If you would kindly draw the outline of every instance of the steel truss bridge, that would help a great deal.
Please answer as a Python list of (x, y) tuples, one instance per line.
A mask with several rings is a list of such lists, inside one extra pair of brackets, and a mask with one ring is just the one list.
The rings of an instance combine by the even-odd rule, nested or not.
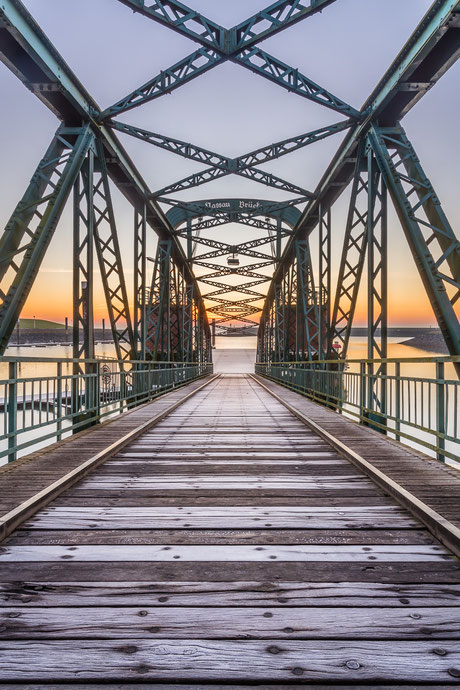
[[(365, 263), (368, 267), (368, 357), (387, 357), (387, 260), (387, 198), (392, 202), (450, 354), (460, 355), (460, 329), (457, 310), (460, 293), (460, 245), (401, 121), (459, 57), (460, 3), (437, 0), (360, 110), (259, 47), (264, 40), (320, 12), (333, 12), (334, 0), (279, 0), (239, 25), (226, 29), (175, 0), (121, 0), (126, 7), (189, 38), (198, 48), (102, 112), (20, 1), (4, 0), (0, 10), (0, 54), (4, 63), (61, 120), (58, 128), (0, 239), (0, 350), (3, 354), (38, 272), (69, 196), (74, 193), (74, 358), (93, 358), (92, 275), (96, 261), (100, 271), (118, 360), (144, 359), (206, 362), (210, 357), (209, 313), (224, 328), (231, 320), (252, 327), (261, 311), (258, 356), (260, 362), (331, 358), (333, 342), (339, 342), (345, 359)], [(234, 158), (119, 121), (117, 117), (178, 88), (228, 60), (297, 95), (328, 108), (337, 120), (333, 124), (267, 145)], [(118, 139), (118, 132), (204, 165), (201, 171), (152, 193)], [(315, 190), (306, 190), (259, 167), (339, 132), (347, 134)], [(237, 175), (262, 184), (294, 195), (290, 202), (222, 199), (186, 203), (169, 196), (229, 175)], [(111, 191), (114, 184), (134, 208), (134, 308), (130, 310)], [(337, 285), (333, 290), (331, 268), (332, 211), (334, 203), (350, 187), (351, 195)], [(232, 244), (201, 234), (231, 221), (267, 231), (254, 240)], [(146, 235), (153, 231), (159, 238), (152, 276), (149, 272), (146, 254)], [(312, 233), (319, 234), (319, 256), (313, 256), (310, 248)], [(213, 288), (203, 296), (197, 283)], [(238, 267), (239, 256), (252, 261)], [(161, 203), (171, 206), (164, 214)]]
[[(104, 110), (99, 107), (19, 0), (0, 0), (0, 56), (5, 66), (57, 116), (59, 125), (0, 239), (0, 657), (1, 688), (100, 687), (203, 689), (295, 688), (458, 687), (460, 675), (460, 608), (459, 604), (460, 496), (460, 244), (401, 121), (460, 57), (460, 0), (436, 0), (360, 110), (261, 48), (262, 41), (318, 14), (333, 12), (336, 0), (279, 0), (233, 28), (223, 27), (176, 0), (112, 0), (139, 14), (192, 40), (196, 50)], [(331, 111), (332, 124), (233, 157), (120, 121), (131, 110), (169, 93), (227, 61)], [(6, 350), (68, 202), (73, 210), (73, 358), (17, 357)], [(388, 218), (392, 203), (450, 355), (407, 359), (388, 357)], [(157, 190), (150, 189), (121, 143), (120, 134), (203, 165), (201, 171)], [(314, 190), (267, 173), (264, 165), (336, 134), (342, 142)], [(241, 332), (258, 325), (256, 373), (222, 375), (212, 370), (212, 325), (227, 330), (237, 323)], [(272, 199), (188, 196), (189, 189), (232, 175), (273, 188)], [(101, 275), (116, 357), (96, 357), (93, 302), (96, 271)], [(134, 279), (129, 286), (114, 200), (119, 191), (133, 208)], [(359, 292), (368, 281), (367, 359), (347, 358)], [(349, 207), (338, 275), (332, 268), (335, 202), (349, 193)], [(225, 227), (236, 222), (253, 234), (241, 242)], [(156, 255), (148, 256), (154, 237)]]
[[(176, 0), (119, 0), (129, 9), (188, 38), (199, 47), (176, 64), (168, 68), (102, 111), (19, 0), (3, 0), (0, 9), (0, 57), (4, 63), (61, 121), (0, 239), (0, 356), (4, 354), (70, 196), (73, 206), (73, 375), (70, 393), (61, 368), (56, 370), (55, 399), (70, 405), (71, 422), (79, 429), (100, 416), (100, 407), (120, 400), (130, 406), (148, 397), (153, 363), (175, 363), (177, 380), (186, 381), (204, 372), (212, 357), (210, 320), (224, 331), (235, 321), (241, 332), (258, 324), (258, 371), (295, 388), (314, 391), (316, 400), (343, 409), (342, 382), (360, 286), (367, 275), (367, 361), (362, 363), (359, 399), (354, 400), (360, 421), (384, 430), (394, 421), (398, 440), (404, 384), (398, 363), (388, 370), (388, 203), (392, 202), (457, 374), (460, 370), (460, 244), (401, 121), (460, 57), (460, 2), (436, 0), (360, 110), (261, 48), (262, 41), (320, 13), (333, 12), (335, 0), (279, 0), (235, 27), (226, 29)], [(331, 112), (333, 123), (233, 157), (126, 123), (117, 118), (178, 88), (228, 60)], [(152, 192), (120, 142), (120, 133), (203, 165), (201, 171)], [(343, 142), (313, 191), (267, 172), (263, 165), (340, 133)], [(117, 360), (116, 382), (109, 397), (101, 389), (101, 363), (95, 359), (93, 297), (95, 268), (100, 272)], [(232, 174), (273, 188), (273, 199), (233, 198), (182, 200), (176, 195)], [(429, 446), (443, 460), (446, 442), (455, 437), (457, 427), (447, 433), (449, 405), (443, 361), (436, 364), (436, 421), (426, 422), (423, 411), (415, 424), (422, 429), (435, 429), (436, 443)], [(133, 207), (134, 282), (128, 290), (112, 197), (116, 187)], [(344, 192), (349, 192), (349, 206), (339, 269), (334, 286), (331, 256), (334, 205)], [(223, 233), (230, 222), (254, 229), (254, 239), (234, 242)], [(12, 412), (7, 426), (8, 458), (14, 459), (20, 446), (16, 443), (17, 423)], [(5, 383), (4, 409), (15, 409), (19, 392)], [(155, 259), (146, 256), (152, 233), (157, 238)], [(10, 361), (10, 381), (16, 382), (18, 362)], [(21, 403), (26, 408), (28, 392), (24, 388)], [(279, 199), (279, 192), (291, 194), (288, 201)], [(293, 363), (304, 365), (301, 374)]]

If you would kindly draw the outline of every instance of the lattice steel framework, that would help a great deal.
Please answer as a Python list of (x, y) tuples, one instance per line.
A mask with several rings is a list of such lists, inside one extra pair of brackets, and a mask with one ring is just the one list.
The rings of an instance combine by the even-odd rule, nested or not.
[[(407, 113), (456, 61), (460, 54), (460, 0), (436, 0), (363, 107), (359, 110), (300, 72), (259, 47), (262, 41), (334, 5), (339, 0), (279, 0), (236, 26), (227, 29), (176, 0), (114, 0), (199, 44), (196, 50), (102, 111), (87, 93), (19, 0), (3, 0), (0, 9), (0, 58), (63, 121), (0, 240), (0, 349), (4, 351), (73, 186), (74, 190), (74, 349), (76, 357), (92, 352), (92, 265), (98, 260), (117, 354), (128, 361), (136, 356), (202, 362), (211, 355), (207, 311), (221, 327), (235, 320), (241, 327), (254, 325), (261, 310), (258, 346), (259, 361), (313, 359), (335, 356), (334, 342), (340, 344), (340, 356), (346, 356), (363, 274), (367, 274), (369, 357), (385, 357), (387, 351), (388, 277), (387, 197), (391, 199), (450, 354), (460, 355), (459, 301), (460, 293), (460, 246), (438, 198), (400, 122)], [(335, 112), (340, 121), (233, 157), (120, 121), (119, 116), (178, 88), (227, 61), (263, 77), (294, 94)], [(116, 137), (121, 133), (206, 166), (199, 172), (151, 192)], [(265, 170), (260, 166), (340, 133), (343, 141), (314, 192)], [(231, 175), (260, 183), (293, 196), (290, 202), (224, 199), (184, 202), (170, 196)], [(114, 183), (134, 206), (134, 306), (130, 308), (110, 190)], [(330, 213), (335, 201), (349, 188), (349, 210), (338, 274), (331, 266), (331, 248), (335, 227)], [(236, 222), (264, 232), (263, 236), (235, 244), (208, 235), (211, 230)], [(149, 227), (159, 236), (152, 278), (147, 275), (146, 241)], [(213, 287), (206, 295), (206, 311), (198, 283)], [(378, 395), (370, 377), (369, 395)]]

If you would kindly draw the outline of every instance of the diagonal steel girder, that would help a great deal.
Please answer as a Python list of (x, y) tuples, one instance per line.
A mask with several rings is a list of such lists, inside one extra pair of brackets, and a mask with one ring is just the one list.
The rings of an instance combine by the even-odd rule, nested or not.
[(285, 191), (292, 194), (305, 197), (310, 199), (313, 196), (311, 192), (270, 173), (252, 167), (248, 167), (239, 171), (225, 172), (218, 168), (210, 168), (205, 171), (191, 175), (156, 191), (151, 198), (157, 198), (162, 196), (197, 187), (233, 173), (237, 175), (279, 190)]
[(266, 254), (247, 249), (242, 249), (237, 245), (233, 246), (229, 245), (228, 246), (218, 250), (200, 255), (196, 255), (193, 260), (193, 263), (200, 265), (202, 261), (226, 256), (230, 253), (236, 253), (240, 255), (262, 260), (269, 259), (272, 264), (276, 264), (278, 260)]
[[(235, 221), (227, 215), (220, 217), (214, 217), (207, 220), (200, 221), (192, 219), (190, 228), (192, 233), (206, 229), (210, 229), (227, 225), (236, 222), (239, 224), (246, 225), (259, 229), (277, 232), (277, 225), (262, 219), (250, 217), (239, 217), (237, 221)], [(285, 228), (283, 228), (281, 234), (282, 238), (292, 235), (292, 231)], [(187, 228), (173, 231), (177, 236), (184, 236), (187, 232)], [(194, 234), (192, 238), (194, 242), (196, 238)]]
[[(257, 169), (256, 175), (247, 171), (259, 164), (272, 161), (328, 137), (348, 129), (354, 122), (348, 120), (327, 126), (259, 148), (236, 158), (231, 158), (175, 138), (169, 137), (118, 121), (109, 122), (108, 125), (118, 131), (188, 159), (208, 164), (212, 166), (200, 172), (190, 176), (173, 185), (175, 192), (179, 183), (181, 189), (186, 189), (197, 185), (197, 180), (202, 179), (202, 184), (217, 179), (233, 174), (244, 176), (250, 176), (257, 181), (263, 182), (267, 173)], [(273, 185), (279, 188), (279, 178), (278, 183)], [(166, 192), (157, 192), (156, 196)]]
[(194, 243), (222, 250), (227, 250), (227, 253), (234, 250), (238, 253), (271, 243), (273, 240), (273, 236), (268, 236), (256, 239), (233, 245), (206, 238), (198, 237), (193, 239)]
[(295, 239), (305, 239), (317, 226), (322, 213), (327, 212), (346, 189), (353, 178), (356, 160), (356, 153), (360, 142), (367, 134), (372, 124), (378, 122), (381, 126), (392, 127), (398, 123), (460, 58), (460, 0), (436, 0), (433, 4), (381, 80), (362, 107), (362, 118), (350, 130), (322, 177), (315, 191), (315, 197), (308, 204), (294, 229), (294, 234), (284, 250), (281, 262), (276, 268), (267, 295), (262, 318), (267, 318), (274, 299), (276, 287), (295, 257)]
[[(220, 295), (228, 294), (230, 292), (238, 292), (244, 294), (252, 295), (258, 299), (265, 299), (265, 294), (254, 291), (241, 285), (237, 286), (230, 290), (227, 285), (226, 289), (222, 288), (213, 292), (207, 293), (203, 295), (203, 299), (208, 299), (216, 297)], [(209, 284), (209, 282), (206, 283)]]
[(211, 48), (200, 48), (157, 75), (131, 92), (101, 113), (100, 119), (105, 121), (172, 92), (173, 91), (217, 66), (229, 60), (275, 83), (289, 91), (350, 118), (359, 118), (360, 112), (300, 72), (297, 68), (293, 68), (266, 52), (256, 47), (251, 47), (232, 57), (220, 55), (217, 51)]
[(308, 17), (320, 12), (336, 0), (279, 0), (229, 30), (176, 0), (119, 0), (125, 5), (133, 10), (203, 45), (217, 48), (223, 52), (231, 51), (242, 48), (265, 39)]
[(294, 68), (289, 67), (275, 57), (255, 47), (255, 44), (282, 30), (320, 11), (336, 0), (313, 0), (309, 3), (301, 0), (280, 0), (232, 29), (226, 29), (186, 6), (173, 0), (162, 1), (158, 0), (147, 6), (144, 0), (120, 0), (125, 5), (201, 44), (199, 49), (152, 79), (104, 111), (100, 118), (107, 119), (168, 93), (222, 63), (230, 60), (280, 85), (288, 90), (350, 117), (359, 118), (359, 111), (317, 84)]
[(182, 248), (162, 210), (151, 198), (151, 194), (146, 183), (111, 128), (96, 123), (100, 120), (101, 109), (75, 76), (67, 64), (24, 6), (19, 0), (2, 0), (0, 7), (0, 60), (68, 127), (81, 127), (83, 122), (101, 137), (106, 155), (107, 171), (110, 178), (137, 211), (143, 212), (145, 208), (146, 221), (161, 240), (172, 239), (172, 251), (174, 260), (183, 270), (185, 275), (196, 288), (195, 295), (199, 304), (201, 297), (196, 281)]

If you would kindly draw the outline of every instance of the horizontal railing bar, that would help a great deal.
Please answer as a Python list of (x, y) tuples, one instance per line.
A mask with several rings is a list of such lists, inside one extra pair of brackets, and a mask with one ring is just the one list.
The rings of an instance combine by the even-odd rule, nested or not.
[(27, 357), (21, 356), (17, 357), (11, 356), (0, 356), (0, 363), (44, 362), (45, 363), (68, 363), (89, 364), (110, 363), (112, 364), (119, 363), (124, 365), (139, 364), (151, 366), (161, 366), (172, 365), (175, 367), (179, 366), (184, 367), (197, 366), (200, 362), (186, 362), (164, 361), (142, 360), (119, 360), (115, 358), (103, 357), (91, 359), (40, 357)]
[(295, 365), (304, 366), (308, 364), (312, 365), (323, 364), (336, 364), (344, 365), (352, 363), (365, 364), (393, 363), (397, 364), (412, 363), (434, 363), (438, 362), (451, 363), (455, 363), (460, 362), (460, 355), (448, 356), (415, 357), (375, 359), (352, 358), (342, 359), (327, 359), (307, 361), (270, 362), (270, 363), (261, 362), (260, 365), (281, 366), (285, 367)]

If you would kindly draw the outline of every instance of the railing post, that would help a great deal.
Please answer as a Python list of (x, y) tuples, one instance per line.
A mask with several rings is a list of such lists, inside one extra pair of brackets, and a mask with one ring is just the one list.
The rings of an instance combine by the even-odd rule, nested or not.
[(101, 418), (101, 367), (100, 362), (96, 362), (93, 366), (94, 366), (94, 377), (95, 375), (94, 384), (94, 404), (96, 415), (95, 423), (99, 422)]
[(57, 430), (56, 437), (59, 442), (62, 438), (62, 398), (63, 394), (62, 385), (62, 362), (57, 362), (57, 390), (55, 404), (55, 414), (57, 421)]
[(341, 415), (343, 413), (344, 395), (344, 372), (346, 364), (338, 360), (338, 380), (337, 403), (338, 411)]
[(360, 362), (360, 398), (359, 402), (360, 406), (360, 423), (363, 424), (364, 422), (365, 414), (364, 412), (366, 404), (366, 368), (365, 362)]
[(99, 380), (100, 378), (99, 363), (93, 362), (85, 364), (85, 415), (84, 413), (85, 424), (79, 430), (92, 426), (100, 421), (100, 389)]
[(445, 422), (445, 367), (444, 362), (436, 361), (436, 426), (437, 436), (436, 441), (437, 455), (437, 459), (445, 463), (444, 448), (445, 450), (445, 441), (444, 436), (446, 431)]
[(401, 428), (401, 366), (399, 362), (395, 362), (395, 415), (396, 419), (395, 426), (396, 433), (395, 434), (395, 440), (400, 441), (401, 437), (399, 433)]
[(124, 400), (126, 396), (126, 378), (125, 371), (122, 365), (119, 364), (120, 374), (120, 379), (119, 402), (119, 409), (121, 414), (123, 412), (124, 404)]
[[(16, 461), (17, 455), (16, 447), (17, 443), (17, 382), (18, 362), (10, 362), (9, 365), (8, 401), (8, 462)], [(23, 405), (26, 404), (24, 399)]]

